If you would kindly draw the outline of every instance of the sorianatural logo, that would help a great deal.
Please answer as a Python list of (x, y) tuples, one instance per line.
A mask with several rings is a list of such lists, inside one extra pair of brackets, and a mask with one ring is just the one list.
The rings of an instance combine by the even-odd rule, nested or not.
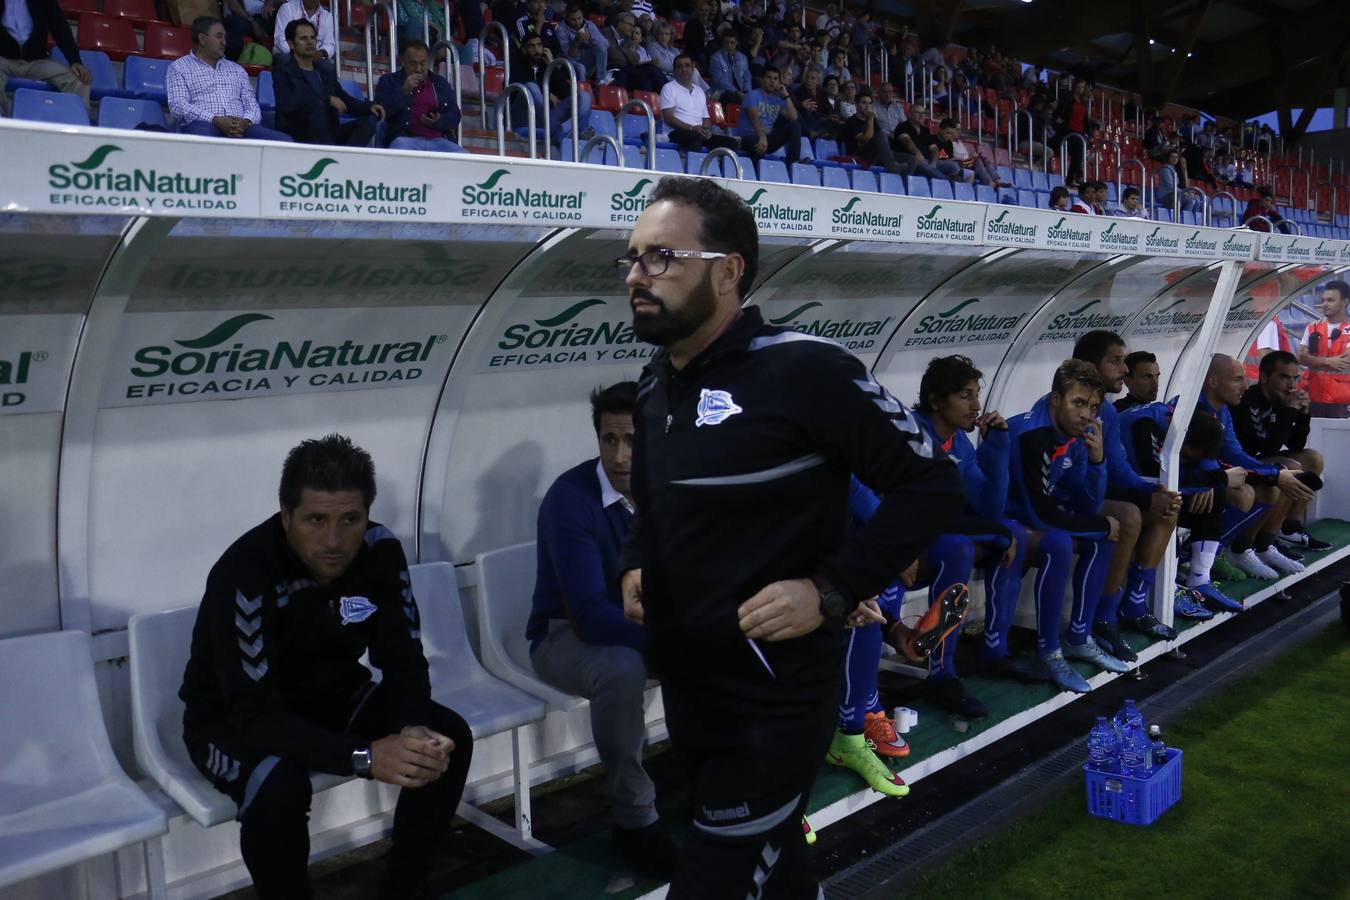
[(1185, 242), (1185, 251), (1212, 254), (1217, 253), (1218, 249), (1218, 242), (1217, 238), (1210, 240), (1202, 237), (1200, 230), (1196, 230)]
[(1161, 226), (1156, 226), (1152, 232), (1145, 237), (1145, 249), (1152, 252), (1178, 251), (1180, 247), (1180, 239), (1163, 234)]
[(1241, 301), (1231, 306), (1225, 321), (1225, 329), (1249, 328), (1260, 320), (1263, 314), (1255, 308), (1253, 296), (1249, 296)]
[(1140, 238), (1138, 234), (1118, 231), (1118, 223), (1113, 222), (1099, 234), (1099, 245), (1108, 250), (1131, 250), (1135, 251), (1139, 250)]
[(935, 204), (929, 212), (916, 218), (916, 228), (918, 236), (932, 238), (943, 238), (956, 241), (973, 242), (977, 240), (976, 223), (972, 220), (963, 220), (940, 214), (944, 207), (940, 204)]
[(1251, 255), (1253, 248), (1253, 241), (1249, 238), (1244, 238), (1237, 234), (1233, 234), (1224, 242), (1221, 249), (1225, 253), (1231, 253), (1243, 255)]
[(755, 214), (758, 226), (768, 227), (778, 231), (810, 231), (814, 224), (816, 210), (814, 206), (797, 206), (787, 203), (762, 200), (768, 192), (768, 188), (759, 188), (745, 201)]
[(995, 218), (988, 220), (986, 224), (986, 233), (988, 237), (1010, 239), (1017, 243), (1034, 243), (1038, 236), (1039, 226), (1008, 219), (1011, 214), (1011, 210), (1005, 210)]
[(1312, 250), (1311, 246), (1300, 246), (1300, 241), (1296, 239), (1286, 245), (1283, 252), (1286, 258), (1292, 260), (1311, 259), (1312, 255)]
[(46, 362), (50, 356), (46, 350), (26, 350), (19, 353), (15, 359), (0, 358), (0, 408), (20, 407), (27, 399), (27, 394), (19, 390), (11, 390), (11, 388), (19, 388), (28, 385), (32, 364)]
[(1322, 262), (1337, 262), (1339, 254), (1337, 248), (1327, 246), (1327, 241), (1324, 240), (1319, 242), (1316, 246), (1312, 248), (1312, 257), (1315, 261)]
[(411, 184), (393, 184), (386, 181), (327, 175), (328, 170), (341, 164), (331, 157), (324, 157), (317, 160), (306, 172), (281, 175), (278, 184), (279, 205), (283, 211), (346, 213), (351, 212), (378, 215), (426, 215), (431, 183)]
[(1052, 246), (1066, 246), (1070, 245), (1085, 247), (1090, 244), (1092, 237), (1092, 232), (1090, 228), (1079, 228), (1065, 224), (1070, 218), (1066, 216), (1061, 216), (1057, 222), (1047, 228), (1047, 243)]
[(385, 342), (354, 342), (348, 339), (335, 344), (322, 343), (310, 338), (299, 340), (268, 340), (252, 345), (234, 339), (241, 331), (257, 322), (273, 320), (271, 315), (249, 312), (226, 319), (199, 337), (172, 340), (174, 346), (158, 345), (145, 346), (134, 351), (130, 375), (142, 381), (127, 385), (125, 399), (252, 392), (294, 388), (303, 378), (303, 386), (316, 387), (343, 385), (373, 386), (380, 383), (416, 380), (423, 372), (413, 364), (427, 362), (435, 346), (447, 342), (444, 334)]
[(54, 205), (125, 207), (129, 206), (158, 207), (168, 209), (229, 210), (236, 209), (241, 174), (213, 175), (191, 175), (158, 167), (120, 166), (115, 163), (126, 160), (120, 156), (110, 163), (112, 155), (125, 152), (115, 144), (102, 144), (83, 161), (57, 162), (48, 167), (49, 200)]
[(640, 343), (626, 314), (621, 320), (583, 321), (579, 318), (588, 310), (597, 309), (602, 314), (610, 311), (605, 300), (590, 298), (579, 301), (553, 316), (508, 324), (496, 343), (496, 349), (509, 352), (491, 355), (488, 362), (488, 369), (549, 367), (558, 365), (637, 360), (645, 360), (654, 354), (656, 347)]
[(851, 351), (865, 351), (876, 347), (877, 339), (894, 317), (888, 316), (881, 319), (834, 319), (817, 313), (807, 316), (815, 309), (824, 309), (824, 303), (813, 301), (799, 306), (781, 316), (768, 319), (769, 324), (786, 327), (806, 334), (835, 340)]
[(983, 314), (966, 310), (981, 303), (980, 298), (970, 297), (943, 311), (923, 316), (914, 330), (914, 334), (904, 342), (904, 347), (912, 347), (951, 344), (968, 344), (1005, 341), (1009, 339), (1012, 331), (1027, 317), (1028, 313), (1006, 315), (997, 313)]
[(854, 209), (864, 199), (854, 194), (845, 204), (832, 210), (831, 217), (833, 232), (878, 237), (897, 237), (903, 220), (903, 213), (890, 214)]
[(610, 222), (635, 222), (637, 217), (648, 207), (649, 200), (645, 193), (646, 187), (654, 182), (649, 178), (642, 178), (629, 190), (625, 192), (616, 191), (610, 195)]
[(1189, 329), (1205, 319), (1206, 311), (1189, 312), (1179, 309), (1187, 302), (1185, 298), (1180, 298), (1166, 306), (1148, 313), (1141, 318), (1132, 332), (1135, 337), (1170, 333), (1179, 328)]
[(556, 191), (527, 187), (512, 187), (503, 182), (514, 177), (508, 169), (502, 168), (495, 171), (485, 180), (477, 184), (464, 185), (461, 194), (464, 215), (471, 218), (579, 221), (586, 191)]
[(1067, 340), (1084, 331), (1096, 329), (1116, 329), (1124, 325), (1128, 318), (1125, 314), (1116, 315), (1109, 312), (1088, 312), (1103, 302), (1100, 298), (1088, 302), (1076, 309), (1055, 315), (1047, 325), (1045, 331), (1038, 339), (1044, 341)]

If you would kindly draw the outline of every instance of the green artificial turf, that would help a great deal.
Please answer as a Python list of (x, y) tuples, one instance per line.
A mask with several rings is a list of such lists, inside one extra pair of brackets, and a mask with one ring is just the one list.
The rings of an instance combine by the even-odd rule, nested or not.
[(1079, 898), (1135, 900), (1146, 897), (1280, 900), (1286, 898), (1350, 898), (1350, 754), (1350, 642), (1341, 623), (1333, 623), (1320, 636), (1185, 714), (1167, 733), (1168, 744), (1184, 749), (1182, 799), (1152, 826), (1140, 827), (1096, 819), (1088, 814), (1082, 780), (1050, 801), (1047, 806), (946, 864), (903, 895), (907, 898)]

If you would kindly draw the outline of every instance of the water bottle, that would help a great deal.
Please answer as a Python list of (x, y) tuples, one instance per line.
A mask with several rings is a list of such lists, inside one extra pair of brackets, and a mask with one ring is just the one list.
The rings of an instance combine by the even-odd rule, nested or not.
[(1118, 741), (1114, 726), (1103, 716), (1099, 716), (1087, 739), (1088, 762), (1093, 769), (1103, 772), (1118, 772)]
[(1131, 720), (1125, 725), (1124, 738), (1120, 746), (1119, 756), (1120, 760), (1120, 769), (1123, 774), (1135, 777), (1148, 778), (1152, 768), (1152, 749), (1146, 733), (1135, 721)]
[(1143, 718), (1133, 699), (1127, 698), (1123, 707), (1115, 714), (1114, 721), (1123, 733), (1129, 723), (1136, 723), (1142, 732), (1145, 726)]
[(1148, 727), (1148, 734), (1151, 744), (1152, 762), (1155, 769), (1160, 768), (1168, 762), (1168, 752), (1162, 737), (1161, 727), (1155, 724)]

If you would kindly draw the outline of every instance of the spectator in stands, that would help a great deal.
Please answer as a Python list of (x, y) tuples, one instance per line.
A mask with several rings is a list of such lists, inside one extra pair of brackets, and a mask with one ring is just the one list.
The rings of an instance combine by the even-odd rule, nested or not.
[(1216, 157), (1215, 175), (1216, 179), (1221, 186), (1234, 186), (1238, 179), (1238, 166), (1231, 155), (1220, 155)]
[[(1299, 387), (1299, 367), (1297, 357), (1287, 351), (1275, 350), (1265, 355), (1260, 362), (1258, 382), (1245, 390), (1233, 419), (1239, 440), (1244, 450), (1259, 460), (1296, 472), (1306, 485), (1315, 491), (1320, 490), (1324, 461), (1320, 452), (1307, 446), (1311, 421), (1309, 393)], [(1317, 551), (1329, 549), (1332, 545), (1309, 535), (1304, 526), (1307, 500), (1291, 502), (1276, 540), (1282, 545), (1293, 547), (1297, 551)]]
[(1095, 182), (1089, 181), (1083, 181), (1078, 187), (1078, 196), (1069, 207), (1069, 211), (1080, 214), (1096, 215), (1096, 191)]
[[(1290, 227), (1284, 223), (1284, 218), (1279, 212), (1275, 202), (1273, 189), (1267, 184), (1257, 188), (1258, 196), (1250, 200), (1241, 220), (1249, 229), (1270, 233), (1272, 223), (1281, 233), (1290, 233)], [(1269, 221), (1252, 220), (1258, 216)]]
[(461, 112), (456, 104), (452, 86), (442, 77), (430, 69), (429, 50), (425, 42), (413, 40), (405, 43), (400, 58), (400, 68), (381, 77), (376, 87), (375, 96), (377, 103), (384, 108), (387, 127), (384, 140), (390, 148), (436, 152), (467, 152), (454, 141), (461, 118)]
[[(1049, 153), (1047, 143), (1052, 141), (1054, 133), (1050, 125), (1049, 99), (1044, 94), (1037, 94), (1032, 97), (1027, 109), (1031, 120), (1030, 133), (1025, 140), (1021, 140), (1017, 148), (1019, 152), (1027, 156), (1029, 164), (1034, 170), (1038, 160), (1044, 161), (1045, 156)], [(981, 104), (978, 98), (972, 98), (972, 115), (981, 115)]]
[(801, 81), (793, 92), (795, 104), (799, 112), (799, 121), (803, 136), (811, 140), (821, 137), (832, 138), (836, 136), (829, 131), (820, 114), (826, 103), (821, 85), (823, 71), (818, 67), (809, 64), (803, 73)]
[(737, 150), (741, 149), (741, 141), (735, 137), (715, 133), (708, 115), (706, 95), (701, 87), (694, 82), (696, 71), (693, 59), (686, 54), (680, 54), (674, 61), (674, 80), (666, 84), (660, 95), (661, 115), (667, 126), (666, 138), (687, 151), (697, 151), (712, 147), (724, 147)]
[[(770, 63), (785, 73), (796, 64), (798, 50), (807, 45), (803, 42), (801, 26), (798, 22), (789, 22), (782, 31), (781, 35), (772, 48), (773, 52)], [(791, 85), (796, 79), (799, 71), (787, 82)]]
[[(579, 3), (569, 2), (565, 10), (563, 22), (558, 25), (555, 34), (562, 55), (579, 67), (581, 80), (602, 79), (608, 74), (608, 44), (597, 25), (586, 18)], [(656, 26), (671, 31), (668, 22)]]
[(901, 169), (894, 159), (886, 133), (877, 122), (870, 92), (865, 90), (859, 95), (856, 113), (844, 122), (839, 137), (844, 154), (864, 162), (869, 166), (883, 166), (887, 171), (902, 175)]
[[(343, 89), (332, 66), (319, 62), (316, 47), (317, 37), (313, 24), (303, 17), (288, 24), (286, 36), (293, 52), (275, 65), (273, 71), (276, 102), (276, 125), (296, 142), (312, 144), (333, 144), (362, 147), (370, 143), (375, 130), (375, 121), (384, 117), (382, 106), (350, 95)], [(340, 122), (340, 116), (352, 116), (348, 122)]]
[[(81, 62), (79, 51), (64, 13), (56, 0), (0, 0), (0, 115), (8, 116), (11, 111), (9, 93), (4, 89), (8, 77), (26, 78), (46, 82), (60, 91), (79, 95), (87, 108), (90, 98), (92, 74)], [(69, 63), (65, 65), (50, 58), (49, 39), (59, 48)]]
[(712, 55), (709, 64), (709, 80), (713, 90), (715, 99), (723, 103), (741, 103), (744, 95), (750, 92), (752, 85), (749, 63), (745, 55), (738, 50), (738, 39), (734, 30), (728, 27), (721, 35), (719, 50)]
[(290, 53), (290, 46), (285, 34), (286, 28), (291, 21), (303, 18), (309, 21), (315, 27), (318, 38), (318, 51), (320, 59), (332, 59), (337, 51), (337, 34), (336, 21), (332, 13), (317, 0), (287, 0), (277, 12), (273, 35), (273, 53), (278, 54)]
[[(401, 787), (393, 820), (393, 842), (379, 888), (380, 898), (406, 898), (424, 890), (431, 866), (453, 821), (470, 766), (474, 738), (462, 717), (433, 701), (406, 557), (397, 537), (368, 516), (376, 491), (373, 460), (347, 438), (335, 434), (298, 444), (285, 458), (279, 492), (281, 510), (237, 539), (212, 567), (198, 612), (180, 696), (184, 702), (183, 738), (194, 766), (238, 805), (242, 856), (261, 898), (312, 897), (308, 882), (310, 774), (356, 775)], [(378, 683), (360, 659), (365, 653), (382, 674)]]
[(1128, 187), (1123, 190), (1121, 205), (1113, 214), (1120, 216), (1144, 219), (1149, 219), (1147, 210), (1142, 206), (1140, 189), (1134, 187)]
[(545, 47), (549, 50), (551, 55), (561, 55), (561, 48), (556, 33), (558, 24), (553, 21), (553, 12), (545, 0), (525, 0), (515, 19), (514, 36), (518, 45), (522, 45), (528, 35), (539, 35)]
[(903, 105), (895, 97), (895, 87), (889, 81), (884, 81), (878, 86), (872, 107), (876, 117), (877, 125), (887, 137), (889, 141), (899, 124), (907, 120)]
[(1175, 143), (1169, 139), (1164, 127), (1164, 119), (1161, 115), (1155, 114), (1150, 118), (1150, 124), (1143, 137), (1143, 146), (1149, 158), (1160, 161), (1165, 161), (1169, 153), (1176, 149)]
[(1326, 418), (1350, 418), (1350, 323), (1347, 319), (1347, 305), (1350, 301), (1350, 284), (1340, 279), (1326, 283), (1321, 291), (1319, 309), (1324, 318), (1308, 326), (1299, 342), (1297, 361), (1308, 369), (1306, 376), (1311, 415)]
[(193, 21), (192, 30), (195, 46), (189, 53), (170, 64), (166, 77), (166, 86), (170, 110), (182, 132), (202, 136), (291, 141), (290, 135), (260, 126), (262, 114), (247, 74), (242, 67), (224, 58), (226, 39), (224, 24), (216, 17), (199, 17)]
[(1193, 193), (1187, 191), (1188, 185), (1187, 167), (1179, 152), (1174, 149), (1167, 154), (1165, 164), (1158, 169), (1158, 205), (1171, 211), (1191, 212), (1201, 207), (1201, 202)]
[(1091, 181), (1092, 197), (1092, 209), (1094, 215), (1107, 215), (1106, 204), (1108, 200), (1108, 190), (1105, 182), (1098, 180)]
[(587, 698), (593, 739), (605, 771), (605, 791), (614, 825), (613, 844), (620, 858), (643, 873), (668, 880), (673, 870), (676, 848), (657, 817), (654, 786), (643, 767), (646, 639), (641, 626), (625, 619), (619, 586), (620, 556), (635, 515), (630, 482), (637, 383), (622, 382), (590, 394), (591, 417), (600, 453), (560, 475), (546, 493), (538, 512), (537, 571), (531, 611), (526, 627), (532, 664), (542, 680), (561, 691)]
[(831, 51), (830, 61), (825, 70), (826, 77), (833, 75), (842, 83), (852, 81), (852, 75), (848, 67), (848, 53), (846, 48), (839, 47)]
[(845, 119), (840, 80), (834, 75), (824, 75), (821, 92), (818, 99), (820, 104), (816, 114), (824, 137), (837, 139)]
[(1117, 412), (1122, 412), (1139, 405), (1155, 402), (1158, 396), (1160, 384), (1160, 368), (1154, 354), (1148, 351), (1141, 350), (1128, 353), (1124, 358), (1126, 374), (1123, 380), (1127, 395), (1113, 402)]
[(1200, 132), (1192, 137), (1192, 142), (1205, 149), (1218, 150), (1220, 142), (1216, 129), (1216, 124), (1212, 121), (1206, 121)]
[(857, 113), (857, 101), (859, 94), (859, 85), (855, 82), (850, 80), (842, 82), (839, 103), (840, 115), (846, 120)]
[(642, 91), (659, 92), (667, 80), (663, 72), (652, 63), (651, 56), (641, 42), (641, 35), (632, 12), (619, 12), (609, 16), (609, 24), (603, 33), (608, 45), (607, 65), (615, 72), (613, 82), (631, 91)]
[[(561, 67), (554, 70), (546, 86), (543, 81), (545, 71), (554, 57), (537, 35), (530, 34), (526, 37), (521, 49), (521, 57), (512, 70), (511, 82), (523, 84), (533, 99), (538, 127), (542, 127), (542, 116), (545, 102), (544, 91), (548, 92), (550, 123), (549, 141), (553, 144), (561, 144), (562, 127), (571, 119), (570, 80)], [(592, 94), (578, 90), (578, 120), (584, 124), (578, 136), (584, 143), (595, 133), (588, 127), (593, 103)], [(516, 127), (528, 122), (527, 110), (522, 101), (511, 105)]]
[(1051, 189), (1048, 200), (1048, 208), (1052, 210), (1066, 211), (1070, 211), (1071, 195), (1067, 187), (1061, 185), (1057, 185)]
[(933, 146), (937, 139), (930, 130), (927, 106), (915, 103), (910, 108), (908, 120), (900, 124), (894, 133), (895, 159), (905, 175), (919, 175), (930, 178), (948, 178), (946, 174), (930, 162), (938, 155)]
[[(1055, 150), (1071, 135), (1078, 135), (1087, 141), (1091, 140), (1097, 124), (1088, 118), (1087, 82), (1082, 79), (1075, 81), (1072, 91), (1062, 97), (1053, 114)], [(1079, 140), (1069, 140), (1069, 168), (1065, 178), (1067, 184), (1077, 185), (1084, 176), (1084, 143)]]
[(947, 162), (956, 162), (955, 177), (951, 180), (964, 180), (968, 171), (977, 183), (998, 187), (1000, 183), (995, 175), (991, 173), (983, 159), (977, 153), (972, 153), (960, 139), (956, 120), (951, 118), (943, 118), (940, 123), (937, 145), (939, 158), (937, 165), (940, 171), (951, 174), (952, 168)]
[(743, 150), (757, 160), (763, 156), (783, 147), (788, 167), (799, 160), (801, 131), (796, 107), (786, 87), (782, 85), (779, 71), (771, 67), (765, 71), (761, 87), (752, 90), (743, 99), (737, 130)]
[(1267, 124), (1262, 123), (1256, 137), (1256, 152), (1260, 155), (1267, 156), (1271, 155), (1274, 144), (1275, 136), (1274, 130)]
[(273, 34), (276, 16), (281, 4), (280, 0), (223, 0), (224, 13), (223, 20), (227, 33), (226, 58), (236, 62), (245, 45), (245, 39), (250, 38), (255, 42), (264, 42)]
[(694, 59), (697, 67), (706, 68), (710, 56), (718, 47), (717, 25), (719, 20), (718, 10), (718, 0), (695, 0), (693, 7), (694, 16), (687, 21), (683, 37), (684, 50)]
[(1240, 162), (1238, 168), (1238, 176), (1234, 182), (1234, 186), (1245, 188), (1251, 188), (1255, 186), (1254, 165), (1251, 159), (1244, 158)]

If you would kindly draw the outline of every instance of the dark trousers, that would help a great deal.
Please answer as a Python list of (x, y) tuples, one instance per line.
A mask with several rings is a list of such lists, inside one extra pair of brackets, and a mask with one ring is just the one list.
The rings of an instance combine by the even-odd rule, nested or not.
[[(191, 759), (216, 788), (231, 797), (239, 807), (241, 852), (260, 900), (305, 900), (312, 897), (307, 871), (309, 852), (308, 818), (312, 791), (307, 768), (297, 760), (261, 753), (242, 744), (230, 729), (222, 727), (199, 729), (184, 735)], [(380, 897), (404, 897), (421, 886), (429, 872), (436, 842), (449, 831), (465, 784), (472, 755), (472, 734), (466, 722), (456, 713), (433, 702), (424, 725), (456, 742), (446, 773), (426, 787), (401, 789), (395, 810), (392, 848), (387, 859)], [(353, 700), (354, 710), (346, 731), (372, 741), (397, 732), (397, 698), (381, 685)]]
[[(799, 121), (790, 121), (780, 115), (766, 136), (767, 142), (764, 154), (771, 153), (780, 148), (785, 148), (786, 163), (790, 166), (800, 159), (801, 129)], [(757, 159), (761, 154), (757, 154), (755, 150), (758, 140), (755, 134), (741, 136), (741, 146), (744, 152)]]
[(668, 900), (815, 900), (819, 889), (800, 823), (810, 792), (835, 730), (835, 690), (821, 691), (816, 705), (800, 715), (777, 718), (750, 717), (721, 711), (719, 698), (702, 691), (691, 691), (666, 678), (661, 684), (671, 744), (691, 786), (692, 821), (667, 896)]
[(741, 143), (739, 139), (733, 136), (723, 135), (714, 133), (705, 140), (697, 131), (680, 129), (667, 132), (666, 139), (676, 144), (685, 151), (701, 151), (706, 148), (725, 147), (734, 151), (741, 149)]
[(655, 93), (659, 93), (664, 86), (667, 80), (665, 73), (657, 66), (651, 63), (646, 63), (634, 66), (617, 68), (613, 81), (615, 85), (623, 87), (630, 92), (641, 90)]
[(278, 127), (287, 133), (298, 143), (360, 147), (369, 146), (378, 121), (372, 116), (359, 116), (342, 123), (333, 113), (331, 107), (317, 105), (298, 116), (288, 119), (284, 124), (278, 120)]

